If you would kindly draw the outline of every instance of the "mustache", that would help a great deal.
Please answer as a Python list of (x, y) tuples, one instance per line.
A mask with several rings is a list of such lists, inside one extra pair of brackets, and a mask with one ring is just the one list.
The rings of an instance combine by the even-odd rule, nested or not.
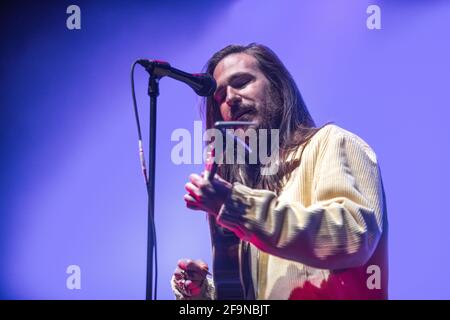
[(253, 112), (254, 113), (256, 112), (256, 108), (254, 106), (246, 104), (241, 104), (234, 106), (232, 113), (231, 112), (232, 119), (237, 119), (241, 116), (247, 113)]

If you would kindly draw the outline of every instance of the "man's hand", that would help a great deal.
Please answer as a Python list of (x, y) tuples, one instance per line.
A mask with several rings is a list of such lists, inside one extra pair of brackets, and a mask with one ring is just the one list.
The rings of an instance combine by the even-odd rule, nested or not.
[(204, 282), (205, 284), (207, 274), (209, 274), (208, 269), (208, 265), (204, 262), (200, 260), (182, 259), (178, 261), (178, 265), (172, 277), (173, 285), (176, 289), (183, 297), (185, 299), (199, 299), (204, 298), (205, 292), (202, 292), (202, 287), (204, 291), (205, 289)]
[(197, 174), (190, 174), (190, 181), (184, 186), (188, 192), (184, 197), (187, 207), (194, 210), (200, 210), (205, 211), (215, 216), (218, 214), (227, 197), (231, 192), (232, 186), (233, 185), (221, 178), (216, 174), (212, 182)]

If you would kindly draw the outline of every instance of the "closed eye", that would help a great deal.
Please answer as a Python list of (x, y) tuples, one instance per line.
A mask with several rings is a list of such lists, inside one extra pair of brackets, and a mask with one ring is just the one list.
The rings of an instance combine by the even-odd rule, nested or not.
[(244, 88), (247, 84), (251, 82), (252, 78), (250, 77), (244, 76), (246, 77), (241, 77), (234, 79), (233, 80), (230, 84), (233, 88), (239, 89)]
[[(253, 75), (246, 73), (238, 73), (231, 76), (228, 81), (228, 85), (234, 88), (235, 89), (242, 89), (251, 82), (255, 80), (255, 78)], [(221, 104), (225, 98), (226, 92), (226, 85), (222, 85), (224, 86), (219, 86), (219, 87), (214, 95), (214, 99), (217, 104)]]

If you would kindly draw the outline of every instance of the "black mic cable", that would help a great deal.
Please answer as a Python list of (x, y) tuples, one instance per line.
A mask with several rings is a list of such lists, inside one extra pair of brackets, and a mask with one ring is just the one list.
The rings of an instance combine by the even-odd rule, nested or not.
[[(144, 151), (142, 141), (142, 135), (137, 104), (135, 92), (134, 73), (135, 67), (138, 63), (139, 59), (132, 64), (131, 71), (131, 83), (132, 95), (134, 110), (135, 117), (136, 121), (138, 134), (139, 154), (141, 169), (145, 180), (147, 192), (148, 196), (150, 196), (149, 180), (148, 178), (145, 159), (144, 155)], [(154, 299), (157, 300), (157, 288), (158, 270), (157, 249), (156, 230), (155, 226), (154, 217), (152, 217), (150, 225), (152, 234), (154, 239), (152, 251), (154, 254), (155, 262), (154, 293)]]

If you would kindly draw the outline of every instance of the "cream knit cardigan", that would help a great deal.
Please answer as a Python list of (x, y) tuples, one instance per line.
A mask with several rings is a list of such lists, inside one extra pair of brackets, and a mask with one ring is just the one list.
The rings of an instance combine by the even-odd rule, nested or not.
[[(272, 191), (252, 189), (236, 182), (217, 218), (217, 223), (233, 231), (240, 239), (241, 280), (248, 290), (245, 278), (251, 279), (252, 292), (257, 299), (386, 299), (388, 291), (387, 217), (384, 193), (380, 172), (375, 153), (361, 138), (335, 125), (327, 125), (317, 132), (309, 142), (299, 147), (291, 156), (300, 160), (299, 166), (293, 171), (278, 197)], [(205, 293), (213, 290), (211, 285)]]

